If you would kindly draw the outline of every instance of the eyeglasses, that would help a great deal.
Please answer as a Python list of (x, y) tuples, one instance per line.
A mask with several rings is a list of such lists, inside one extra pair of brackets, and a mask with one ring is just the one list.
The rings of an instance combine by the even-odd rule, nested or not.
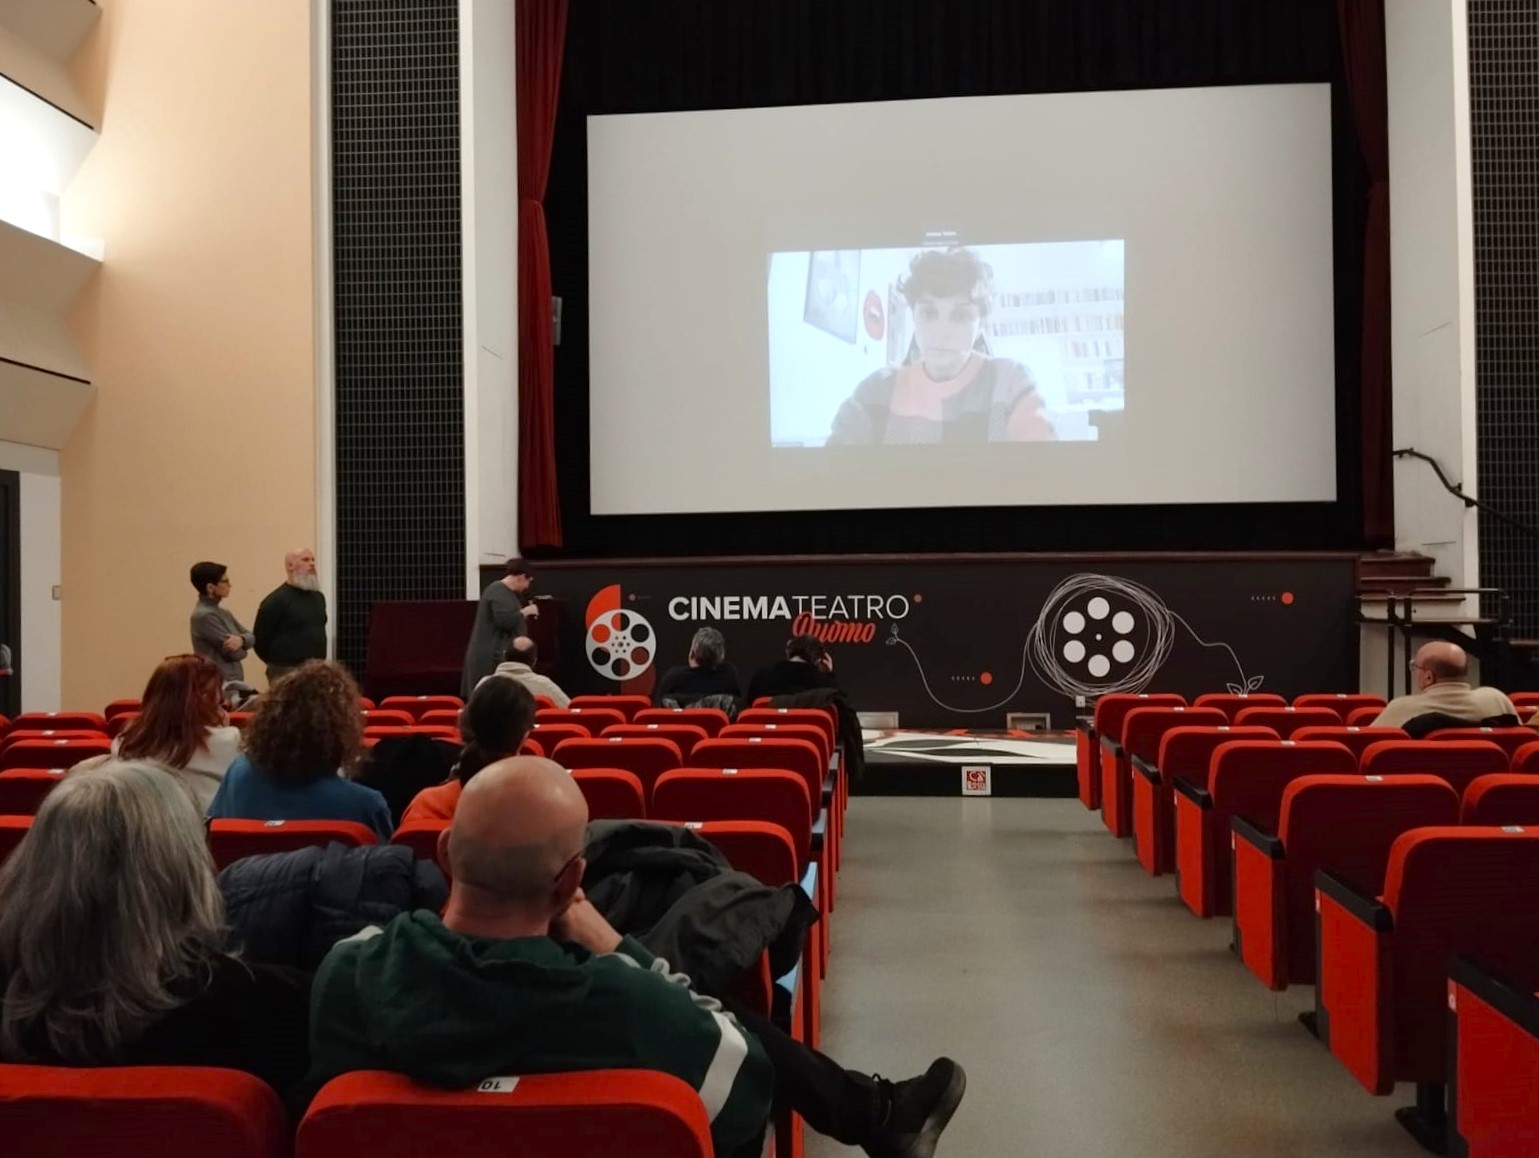
[(552, 879), (553, 882), (558, 882), (570, 867), (583, 857), (585, 850), (580, 850), (566, 861)]

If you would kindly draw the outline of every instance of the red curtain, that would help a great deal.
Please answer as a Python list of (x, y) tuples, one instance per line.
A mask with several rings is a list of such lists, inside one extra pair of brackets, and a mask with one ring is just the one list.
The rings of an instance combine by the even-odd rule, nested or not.
[(519, 442), (518, 484), (519, 531), (521, 546), (560, 546), (563, 540), (557, 490), (553, 420), (554, 368), (551, 267), (543, 202), (549, 175), (567, 22), (568, 0), (515, 0), (518, 178)]
[(1363, 257), (1363, 289), (1361, 347), (1361, 420), (1363, 528), (1367, 546), (1394, 546), (1393, 483), (1391, 449), (1390, 267), (1389, 174), (1384, 0), (1337, 0), (1337, 13), (1348, 93), (1369, 181)]

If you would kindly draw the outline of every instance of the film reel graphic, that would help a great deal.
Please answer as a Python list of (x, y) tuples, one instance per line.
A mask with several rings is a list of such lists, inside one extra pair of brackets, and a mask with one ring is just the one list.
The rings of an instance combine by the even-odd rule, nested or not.
[(633, 678), (649, 669), (654, 661), (656, 646), (656, 633), (646, 618), (633, 611), (621, 609), (602, 612), (589, 624), (586, 639), (586, 651), (591, 666), (601, 675), (618, 682)]

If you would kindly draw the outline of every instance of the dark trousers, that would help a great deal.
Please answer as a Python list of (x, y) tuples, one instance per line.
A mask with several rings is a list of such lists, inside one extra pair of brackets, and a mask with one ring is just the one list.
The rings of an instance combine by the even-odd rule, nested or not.
[(299, 664), (266, 664), (266, 677), (270, 686), (283, 676), (295, 670)]
[(731, 1000), (723, 1005), (761, 1043), (773, 1066), (775, 1078), (774, 1104), (777, 1114), (787, 1108), (799, 1114), (813, 1131), (852, 1147), (868, 1140), (883, 1126), (887, 1109), (875, 1081), (867, 1075), (845, 1069), (830, 1058), (793, 1039), (771, 1021)]

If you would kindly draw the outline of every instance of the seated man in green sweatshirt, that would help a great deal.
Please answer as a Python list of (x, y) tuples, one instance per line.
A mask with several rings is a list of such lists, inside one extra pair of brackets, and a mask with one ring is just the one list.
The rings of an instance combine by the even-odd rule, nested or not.
[(581, 894), (586, 803), (572, 777), (552, 761), (523, 757), (492, 764), (468, 782), (438, 855), (452, 870), (452, 891), (442, 919), (426, 911), (410, 913), (334, 947), (317, 973), (312, 992), (311, 1077), (316, 1086), (351, 1069), (385, 1069), (448, 1088), (470, 1088), (489, 1076), (620, 1068), (650, 1069), (672, 1074), (698, 1090), (710, 1120), (715, 1152), (723, 1158), (757, 1157), (773, 1106), (793, 1108), (814, 1129), (878, 1158), (929, 1158), (965, 1089), (965, 1075), (955, 1062), (942, 1058), (922, 1076), (897, 1084), (849, 1071), (789, 1038), (767, 1020), (692, 992), (688, 981), (630, 937), (621, 937)]

